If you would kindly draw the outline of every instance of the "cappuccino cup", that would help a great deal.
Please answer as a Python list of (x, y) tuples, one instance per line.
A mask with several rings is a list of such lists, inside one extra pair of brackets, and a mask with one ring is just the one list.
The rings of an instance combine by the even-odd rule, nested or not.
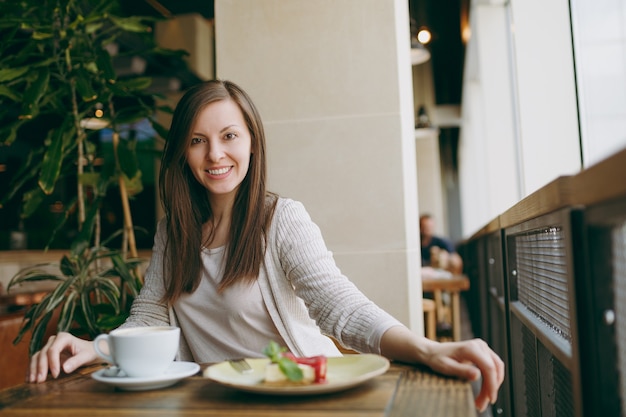
[[(115, 365), (119, 368), (129, 377), (152, 377), (162, 375), (173, 362), (179, 347), (180, 328), (171, 326), (148, 326), (142, 327), (116, 329), (107, 334), (101, 334), (94, 339), (94, 347), (97, 354), (106, 361)], [(102, 344), (108, 345), (109, 354), (102, 350)]]

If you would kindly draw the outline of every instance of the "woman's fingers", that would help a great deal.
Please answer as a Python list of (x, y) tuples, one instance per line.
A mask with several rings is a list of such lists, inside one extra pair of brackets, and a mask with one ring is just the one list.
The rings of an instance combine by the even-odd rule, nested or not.
[(480, 368), (483, 379), (481, 389), (476, 398), (476, 408), (483, 410), (490, 404), (494, 404), (497, 399), (499, 389), (504, 379), (504, 364), (501, 359), (484, 341), (480, 340), (478, 344), (482, 351), (476, 359), (476, 365)]
[(470, 380), (477, 380), (482, 376), (481, 388), (475, 400), (476, 408), (482, 411), (491, 403), (493, 404), (497, 398), (499, 388), (504, 378), (504, 364), (497, 354), (481, 339), (474, 339), (468, 341), (445, 343), (440, 346), (443, 348), (439, 355), (438, 365), (435, 370), (448, 374), (453, 375)]
[(55, 336), (51, 336), (48, 340), (46, 344), (40, 351), (35, 353), (31, 358), (30, 365), (30, 369), (29, 382), (42, 382), (46, 379), (48, 372), (48, 359), (47, 352), (50, 347), (54, 342), (56, 338)]

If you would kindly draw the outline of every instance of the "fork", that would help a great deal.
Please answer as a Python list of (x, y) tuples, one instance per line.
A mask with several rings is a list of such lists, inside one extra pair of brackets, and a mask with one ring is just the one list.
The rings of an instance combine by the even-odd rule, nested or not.
[(253, 372), (253, 370), (249, 364), (245, 359), (231, 359), (233, 360), (229, 360), (230, 365), (237, 371), (240, 373), (245, 374)]

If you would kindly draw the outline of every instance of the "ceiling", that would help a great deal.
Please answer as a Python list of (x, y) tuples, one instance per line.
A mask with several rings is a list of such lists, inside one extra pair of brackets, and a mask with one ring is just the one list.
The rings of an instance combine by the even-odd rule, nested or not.
[[(461, 37), (462, 20), (467, 21), (470, 0), (409, 0), (409, 14), (416, 21), (418, 28), (424, 26), (429, 28), (433, 36), (432, 40), (427, 46), (431, 53), (435, 87), (435, 104), (440, 105), (448, 104), (459, 105), (461, 101), (462, 82), (465, 47)], [(141, 1), (127, 1), (121, 2), (123, 11), (128, 14), (139, 15), (166, 16), (170, 13), (176, 15), (194, 12), (199, 13), (208, 19), (214, 19), (214, 0), (143, 0)]]

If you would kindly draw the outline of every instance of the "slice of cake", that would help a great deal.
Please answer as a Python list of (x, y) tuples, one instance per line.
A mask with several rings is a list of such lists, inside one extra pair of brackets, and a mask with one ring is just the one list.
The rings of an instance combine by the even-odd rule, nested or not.
[(265, 377), (264, 381), (266, 384), (277, 385), (289, 385), (293, 384), (302, 385), (307, 385), (315, 382), (315, 371), (311, 366), (298, 364), (298, 368), (302, 371), (302, 377), (299, 381), (290, 380), (284, 372), (280, 368), (279, 364), (270, 362), (266, 367), (265, 372)]
[(297, 357), (290, 352), (286, 352), (286, 348), (280, 346), (273, 341), (264, 349), (263, 353), (270, 358), (271, 362), (266, 366), (264, 383), (275, 385), (304, 385), (316, 383), (322, 383), (326, 381), (327, 362), (327, 358), (322, 355), (311, 357)]

